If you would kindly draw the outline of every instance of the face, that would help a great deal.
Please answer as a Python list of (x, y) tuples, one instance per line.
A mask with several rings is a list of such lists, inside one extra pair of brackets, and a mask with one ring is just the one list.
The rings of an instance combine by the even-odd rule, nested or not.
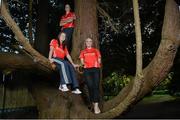
[(61, 42), (63, 42), (65, 40), (66, 36), (66, 34), (65, 33), (61, 33), (58, 37)]
[(65, 11), (67, 12), (71, 11), (69, 10), (71, 9), (69, 4), (66, 4), (65, 7)]
[(87, 38), (85, 42), (87, 48), (88, 47), (92, 47), (93, 42), (91, 38)]

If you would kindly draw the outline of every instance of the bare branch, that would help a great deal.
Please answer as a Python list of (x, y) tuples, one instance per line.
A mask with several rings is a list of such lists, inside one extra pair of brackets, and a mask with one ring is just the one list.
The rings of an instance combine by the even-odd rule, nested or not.
[(105, 17), (108, 21), (109, 24), (113, 30), (117, 33), (119, 33), (118, 29), (113, 25), (115, 24), (114, 21), (111, 20), (111, 18), (108, 13), (104, 10), (98, 5), (97, 4), (97, 9), (100, 14), (101, 15)]

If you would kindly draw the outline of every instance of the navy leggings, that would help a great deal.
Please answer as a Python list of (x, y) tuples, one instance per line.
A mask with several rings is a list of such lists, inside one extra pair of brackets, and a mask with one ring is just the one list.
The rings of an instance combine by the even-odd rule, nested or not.
[(68, 61), (57, 58), (53, 58), (54, 62), (55, 61), (58, 71), (59, 69), (60, 78), (60, 82), (61, 86), (63, 84), (71, 84), (72, 89), (78, 88), (79, 87), (77, 79), (75, 72), (75, 69), (74, 68)]
[(98, 68), (85, 68), (84, 70), (84, 74), (83, 74), (85, 79), (85, 83), (86, 83), (88, 88), (90, 100), (92, 102), (99, 102), (100, 100), (99, 84), (100, 82), (100, 69)]

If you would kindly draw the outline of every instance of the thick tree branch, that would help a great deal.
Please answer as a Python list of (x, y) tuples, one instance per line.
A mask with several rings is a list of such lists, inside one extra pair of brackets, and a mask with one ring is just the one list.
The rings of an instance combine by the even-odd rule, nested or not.
[(12, 71), (17, 70), (36, 70), (40, 71), (37, 73), (41, 73), (44, 74), (43, 69), (44, 71), (44, 67), (43, 66), (39, 64), (34, 62), (32, 58), (26, 55), (11, 53), (0, 53), (0, 70), (8, 70)]
[(35, 68), (35, 64), (32, 59), (31, 59), (25, 55), (16, 54), (12, 53), (0, 53), (0, 62), (1, 60), (0, 64), (0, 68), (1, 70), (6, 69), (13, 69), (11, 70), (20, 69), (31, 69)]

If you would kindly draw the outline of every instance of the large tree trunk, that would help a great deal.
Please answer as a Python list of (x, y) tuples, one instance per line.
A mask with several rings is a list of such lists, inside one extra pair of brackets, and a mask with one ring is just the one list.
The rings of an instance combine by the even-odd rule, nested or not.
[[(85, 48), (84, 42), (88, 37), (92, 38), (94, 45), (94, 47), (99, 48), (98, 24), (97, 9), (97, 0), (78, 0), (76, 1), (75, 2), (75, 13), (77, 17), (76, 21), (75, 22), (76, 27), (75, 28), (73, 36), (73, 44), (72, 57), (75, 62), (78, 63), (80, 62), (79, 55), (80, 55), (80, 51)], [(101, 95), (103, 94), (102, 85), (102, 71), (101, 69), (100, 91)], [(82, 75), (78, 74), (80, 80), (82, 79)], [(85, 85), (84, 87), (84, 91), (87, 91), (87, 87)]]
[[(135, 103), (142, 98), (155, 87), (165, 78), (173, 64), (174, 57), (180, 44), (180, 39), (179, 35), (180, 31), (180, 17), (178, 8), (174, 0), (167, 0), (165, 11), (165, 14), (162, 35), (162, 39), (158, 50), (154, 58), (150, 64), (143, 70), (143, 77), (136, 76), (133, 81), (131, 81), (129, 85), (122, 90), (117, 97), (105, 103), (104, 106), (103, 113), (96, 115), (89, 111), (82, 99), (81, 95), (74, 95), (68, 92), (67, 93), (63, 93), (59, 91), (55, 88), (49, 85), (50, 84), (43, 81), (40, 82), (42, 83), (34, 84), (33, 91), (39, 111), (40, 118), (113, 118), (120, 115), (123, 112), (130, 106)], [(17, 37), (19, 42), (23, 45), (25, 50), (31, 54), (33, 58), (39, 55), (34, 49), (29, 46), (21, 32), (17, 27), (15, 23), (11, 20), (3, 4), (2, 14), (3, 18), (13, 31)], [(82, 39), (77, 39), (76, 43), (79, 48), (82, 48), (83, 41), (86, 37), (84, 34), (89, 32), (83, 29), (85, 31), (78, 30), (78, 32), (74, 34), (78, 36), (84, 35), (84, 38), (78, 37)], [(95, 1), (96, 0), (77, 0), (83, 2), (77, 6), (82, 7), (82, 3), (86, 6), (83, 10), (90, 10), (86, 7)], [(75, 60), (77, 58), (78, 53), (74, 53)], [(41, 56), (39, 61), (44, 61), (45, 59)], [(73, 49), (75, 50), (79, 50), (77, 47)], [(90, 21), (90, 19), (85, 22)], [(76, 51), (74, 52), (80, 52)]]
[(48, 0), (38, 0), (38, 14), (36, 28), (36, 39), (34, 43), (34, 45), (35, 49), (45, 56), (47, 57), (49, 49), (48, 31)]
[(75, 26), (76, 24), (75, 30), (73, 36), (73, 45), (72, 56), (76, 63), (77, 62), (79, 61), (79, 57), (80, 51), (81, 50), (84, 48), (84, 43), (85, 39), (89, 37), (93, 39), (94, 42), (96, 47), (99, 47), (98, 36), (98, 27), (97, 12), (96, 8), (97, 0), (79, 0), (75, 1), (75, 13), (77, 17), (76, 21), (75, 22)]

